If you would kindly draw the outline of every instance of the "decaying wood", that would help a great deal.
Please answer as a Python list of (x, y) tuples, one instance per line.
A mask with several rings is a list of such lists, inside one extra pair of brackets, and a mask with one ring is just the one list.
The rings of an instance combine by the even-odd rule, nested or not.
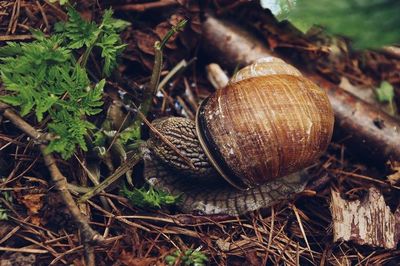
[(220, 89), (224, 87), (228, 84), (229, 80), (228, 76), (225, 73), (219, 65), (214, 63), (210, 63), (212, 64), (207, 65), (206, 69), (207, 73), (207, 77), (208, 79), (215, 89)]
[[(366, 158), (371, 159), (378, 163), (386, 162), (388, 160), (399, 160), (400, 156), (400, 121), (383, 112), (376, 107), (367, 103), (330, 82), (317, 75), (310, 73), (303, 73), (308, 77), (325, 89), (326, 89), (335, 114), (335, 133), (339, 139), (345, 139), (345, 144)], [(261, 41), (256, 38), (243, 29), (231, 23), (219, 20), (209, 15), (203, 23), (203, 38), (208, 53), (214, 56), (217, 62), (231, 70), (238, 66), (242, 66), (250, 64), (259, 58), (272, 55), (278, 57), (280, 56), (268, 50)]]
[(333, 220), (333, 229), (334, 241), (352, 241), (361, 245), (369, 245), (375, 247), (381, 247), (389, 249), (395, 249), (400, 237), (400, 209), (393, 214), (390, 209), (386, 204), (383, 195), (374, 187), (370, 187), (368, 194), (363, 200), (348, 201), (340, 197), (340, 193), (335, 191), (331, 191), (331, 203), (330, 207)]

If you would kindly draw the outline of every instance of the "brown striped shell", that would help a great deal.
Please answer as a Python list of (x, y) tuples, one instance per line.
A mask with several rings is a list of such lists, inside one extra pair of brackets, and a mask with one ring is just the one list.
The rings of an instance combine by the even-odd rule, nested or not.
[(333, 111), (325, 92), (312, 82), (306, 78), (295, 68), (276, 58), (271, 57), (262, 59), (253, 64), (242, 69), (233, 77), (228, 85), (204, 100), (197, 112), (196, 121), (196, 130), (203, 148), (211, 162), (221, 175), (230, 183), (239, 188), (253, 187), (300, 170), (314, 163), (326, 149), (331, 139), (334, 121)]

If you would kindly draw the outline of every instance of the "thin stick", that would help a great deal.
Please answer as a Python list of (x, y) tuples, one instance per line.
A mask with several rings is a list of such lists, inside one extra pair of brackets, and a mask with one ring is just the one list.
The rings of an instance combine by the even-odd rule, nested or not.
[(116, 169), (112, 175), (108, 177), (102, 182), (98, 185), (89, 190), (89, 191), (82, 196), (81, 197), (78, 201), (78, 203), (82, 203), (101, 192), (111, 184), (117, 180), (135, 165), (140, 161), (141, 155), (142, 154), (138, 153), (136, 154), (135, 154)]
[(15, 16), (17, 4), (17, 1), (15, 1), (13, 7), (11, 17), (9, 21), (8, 29), (7, 30), (6, 35), (10, 34), (12, 29), (12, 26)]
[(99, 242), (103, 241), (103, 237), (93, 230), (89, 225), (86, 219), (82, 214), (77, 206), (68, 189), (68, 185), (66, 177), (61, 173), (57, 166), (54, 158), (51, 154), (47, 154), (46, 145), (41, 144), (40, 147), (45, 163), (49, 170), (53, 181), (62, 198), (68, 209), (71, 213), (82, 232), (85, 241), (92, 242)]
[(269, 235), (268, 239), (268, 243), (265, 258), (265, 262), (267, 261), (271, 248), (273, 234), (275, 219), (275, 209), (272, 205), (271, 210), (271, 222)]
[[(170, 31), (164, 37), (161, 42), (157, 41), (154, 45), (155, 53), (154, 65), (151, 77), (149, 84), (146, 88), (144, 94), (144, 100), (139, 107), (138, 111), (143, 113), (146, 116), (150, 108), (153, 97), (157, 92), (163, 63), (163, 55), (162, 51), (165, 45), (168, 41), (173, 35), (184, 27), (188, 20), (181, 20), (177, 25), (172, 27)], [(141, 125), (142, 119), (138, 115), (133, 123), (133, 127), (139, 129)]]
[(142, 12), (151, 9), (164, 7), (176, 5), (180, 4), (177, 2), (179, 1), (174, 0), (164, 0), (160, 1), (147, 3), (137, 4), (130, 4), (118, 6), (114, 7), (115, 10), (129, 11), (133, 11)]
[(20, 248), (4, 247), (0, 247), (0, 251), (16, 252), (23, 253), (43, 254), (50, 253), (46, 250), (37, 249), (27, 248)]
[(298, 210), (295, 205), (292, 205), (292, 208), (294, 212), (299, 225), (300, 229), (302, 233), (306, 244), (309, 252), (314, 263), (314, 258), (306, 235), (304, 229), (300, 216), (298, 212)]
[(47, 139), (45, 139), (44, 134), (40, 133), (34, 128), (29, 124), (22, 119), (12, 108), (8, 105), (0, 102), (0, 112), (3, 112), (3, 116), (7, 118), (16, 126), (32, 138), (40, 142), (42, 142)]
[(49, 22), (48, 21), (47, 17), (43, 8), (39, 2), (39, 1), (36, 0), (36, 2), (35, 0), (36, 4), (38, 7), (42, 16), (44, 23), (45, 23), (47, 32), (51, 31), (50, 30)]
[(8, 35), (0, 36), (0, 41), (10, 41), (23, 40), (27, 40), (34, 39), (34, 36), (30, 34), (24, 34), (20, 35)]
[[(20, 225), (19, 225), (15, 227), (0, 240), (0, 244), (4, 243), (7, 240), (18, 231), (21, 227)], [(26, 217), (24, 221), (30, 220), (29, 219), (29, 217)]]
[(220, 89), (224, 87), (228, 84), (229, 80), (228, 76), (226, 74), (219, 65), (215, 63), (212, 63), (206, 66), (207, 78), (216, 90)]
[(53, 259), (49, 265), (53, 265), (59, 261), (63, 259), (62, 258), (66, 255), (70, 254), (79, 250), (83, 248), (83, 245), (79, 245), (79, 246), (73, 248), (59, 255), (59, 256), (54, 259)]
[[(61, 173), (57, 165), (53, 156), (46, 151), (47, 146), (44, 144), (40, 144), (40, 149), (42, 153), (45, 163), (48, 168), (53, 182), (60, 195), (75, 221), (82, 233), (84, 241), (90, 243), (95, 243), (103, 241), (102, 237), (90, 227), (85, 217), (81, 213), (68, 189), (68, 185), (66, 177)], [(11, 107), (5, 104), (0, 103), (0, 112), (3, 112), (3, 116), (8, 119), (16, 126), (28, 135), (35, 139), (35, 140), (39, 141), (43, 138), (43, 134), (38, 132), (38, 131), (25, 121), (11, 109)]]
[(168, 72), (168, 73), (159, 84), (158, 86), (158, 90), (161, 90), (171, 78), (182, 70), (186, 68), (188, 65), (187, 61), (184, 59), (178, 63), (178, 64), (174, 66), (172, 70)]
[(388, 182), (387, 182), (377, 179), (362, 175), (354, 173), (341, 170), (335, 170), (337, 169), (331, 171), (336, 174), (342, 174), (347, 176), (345, 177), (352, 177), (367, 180), (369, 181), (378, 183), (382, 185), (389, 186), (396, 189), (400, 189), (400, 187), (398, 186), (393, 185)]

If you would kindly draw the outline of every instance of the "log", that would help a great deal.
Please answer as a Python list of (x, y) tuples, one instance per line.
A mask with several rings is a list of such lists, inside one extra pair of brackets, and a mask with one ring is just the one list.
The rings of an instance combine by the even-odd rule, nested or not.
[(368, 245), (374, 247), (380, 247), (390, 249), (395, 249), (400, 237), (400, 211), (398, 210), (394, 213), (391, 212), (389, 206), (386, 205), (384, 198), (380, 192), (375, 187), (371, 187), (368, 191), (367, 196), (362, 200), (348, 201), (341, 198), (339, 192), (331, 191), (331, 203), (330, 207), (333, 220), (333, 231), (334, 241), (352, 241), (360, 245)]
[[(378, 165), (386, 162), (389, 160), (400, 161), (400, 120), (397, 119), (385, 113), (376, 107), (362, 100), (350, 93), (345, 91), (338, 86), (313, 73), (304, 72), (303, 74), (318, 84), (324, 89), (326, 89), (335, 114), (335, 139), (341, 140), (345, 138), (344, 144), (353, 151), (364, 158), (372, 161)], [(268, 50), (262, 41), (261, 41), (242, 28), (230, 22), (217, 19), (210, 15), (207, 15), (203, 24), (203, 50), (225, 68), (232, 70), (238, 66), (242, 66), (250, 64), (259, 58), (269, 56), (281, 57)]]

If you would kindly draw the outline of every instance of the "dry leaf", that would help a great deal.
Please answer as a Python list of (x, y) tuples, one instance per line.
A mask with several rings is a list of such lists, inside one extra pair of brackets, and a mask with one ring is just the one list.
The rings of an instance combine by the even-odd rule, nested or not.
[(32, 224), (39, 225), (41, 224), (41, 218), (38, 214), (39, 212), (42, 208), (44, 203), (43, 198), (46, 194), (28, 194), (23, 196), (18, 200), (25, 205), (28, 211), (28, 213), (31, 217), (30, 216), (30, 221)]
[(120, 263), (121, 261), (123, 265), (130, 266), (144, 266), (161, 265), (156, 263), (158, 259), (153, 257), (147, 258), (138, 258), (131, 253), (130, 252), (126, 252), (123, 250), (120, 255), (119, 257)]
[(43, 206), (43, 197), (46, 195), (44, 194), (29, 194), (22, 196), (20, 200), (26, 207), (27, 208), (29, 213), (32, 214), (37, 214)]

